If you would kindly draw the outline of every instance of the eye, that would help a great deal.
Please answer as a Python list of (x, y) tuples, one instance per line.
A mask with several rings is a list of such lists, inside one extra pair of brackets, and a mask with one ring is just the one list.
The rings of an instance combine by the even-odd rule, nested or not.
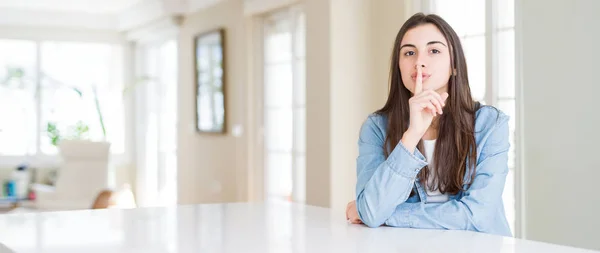
[(441, 51), (437, 49), (433, 49), (432, 48), (431, 53), (436, 54), (442, 53), (441, 52)]
[(411, 56), (415, 54), (415, 52), (413, 51), (408, 51), (403, 54), (406, 56)]

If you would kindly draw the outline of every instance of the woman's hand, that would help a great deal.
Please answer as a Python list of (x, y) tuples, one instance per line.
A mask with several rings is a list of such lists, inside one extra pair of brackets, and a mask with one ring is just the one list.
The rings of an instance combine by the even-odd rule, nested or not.
[(358, 213), (356, 206), (356, 201), (352, 201), (347, 204), (346, 213), (346, 217), (349, 222), (353, 224), (362, 224), (362, 221), (359, 216)]
[(438, 115), (443, 114), (443, 107), (445, 106), (445, 102), (448, 97), (448, 93), (445, 92), (441, 95), (432, 90), (423, 90), (422, 77), (422, 67), (417, 65), (417, 71), (416, 80), (413, 97), (409, 98), (410, 116), (409, 128), (402, 137), (403, 144), (412, 152), (414, 152), (414, 148), (430, 126), (435, 116)]

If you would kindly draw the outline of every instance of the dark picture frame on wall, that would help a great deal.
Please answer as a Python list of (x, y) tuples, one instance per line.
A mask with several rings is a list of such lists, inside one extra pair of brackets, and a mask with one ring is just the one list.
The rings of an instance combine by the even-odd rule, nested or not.
[(202, 33), (194, 37), (194, 72), (195, 76), (194, 80), (196, 101), (195, 106), (196, 131), (200, 133), (217, 134), (225, 134), (227, 125), (226, 92), (225, 45), (225, 31), (222, 27), (217, 29)]

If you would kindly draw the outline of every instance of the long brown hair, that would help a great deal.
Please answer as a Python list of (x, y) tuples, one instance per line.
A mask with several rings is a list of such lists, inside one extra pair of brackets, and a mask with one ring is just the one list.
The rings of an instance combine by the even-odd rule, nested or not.
[[(384, 152), (387, 157), (401, 139), (404, 132), (409, 128), (409, 100), (412, 94), (404, 85), (398, 64), (401, 44), (402, 39), (408, 30), (424, 24), (433, 24), (439, 29), (449, 44), (451, 50), (450, 55), (451, 69), (455, 70), (448, 82), (448, 90), (449, 96), (443, 109), (444, 114), (437, 116), (438, 136), (435, 146), (434, 159), (432, 165), (436, 167), (435, 172), (435, 179), (430, 187), (434, 190), (439, 189), (441, 193), (456, 194), (463, 190), (463, 185), (470, 185), (475, 175), (474, 167), (477, 159), (474, 131), (475, 125), (475, 113), (479, 106), (472, 98), (468, 80), (467, 67), (463, 49), (456, 33), (446, 21), (434, 14), (426, 15), (422, 13), (417, 13), (407, 20), (397, 34), (391, 58), (390, 71), (390, 86), (388, 99), (384, 107), (376, 112), (387, 117), (387, 134), (384, 144)], [(421, 183), (425, 185), (430, 174), (429, 168), (425, 167), (420, 172), (418, 176)], [(467, 165), (474, 169), (469, 169), (470, 173), (468, 181), (464, 183), (467, 169)], [(416, 148), (423, 151), (423, 144), (420, 140)]]

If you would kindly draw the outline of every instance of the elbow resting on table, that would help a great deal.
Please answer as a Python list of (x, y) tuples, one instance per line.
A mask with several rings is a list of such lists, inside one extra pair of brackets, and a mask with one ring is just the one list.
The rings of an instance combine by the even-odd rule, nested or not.
[(381, 226), (382, 224), (383, 226), (383, 222), (373, 221), (368, 221), (370, 222), (363, 221), (363, 222), (367, 227), (372, 228), (376, 228)]
[(366, 200), (360, 196), (357, 199), (356, 206), (359, 216), (362, 222), (367, 226), (371, 228), (375, 228), (380, 226), (385, 223), (385, 222), (388, 217), (384, 217), (383, 213), (376, 208), (372, 208)]

